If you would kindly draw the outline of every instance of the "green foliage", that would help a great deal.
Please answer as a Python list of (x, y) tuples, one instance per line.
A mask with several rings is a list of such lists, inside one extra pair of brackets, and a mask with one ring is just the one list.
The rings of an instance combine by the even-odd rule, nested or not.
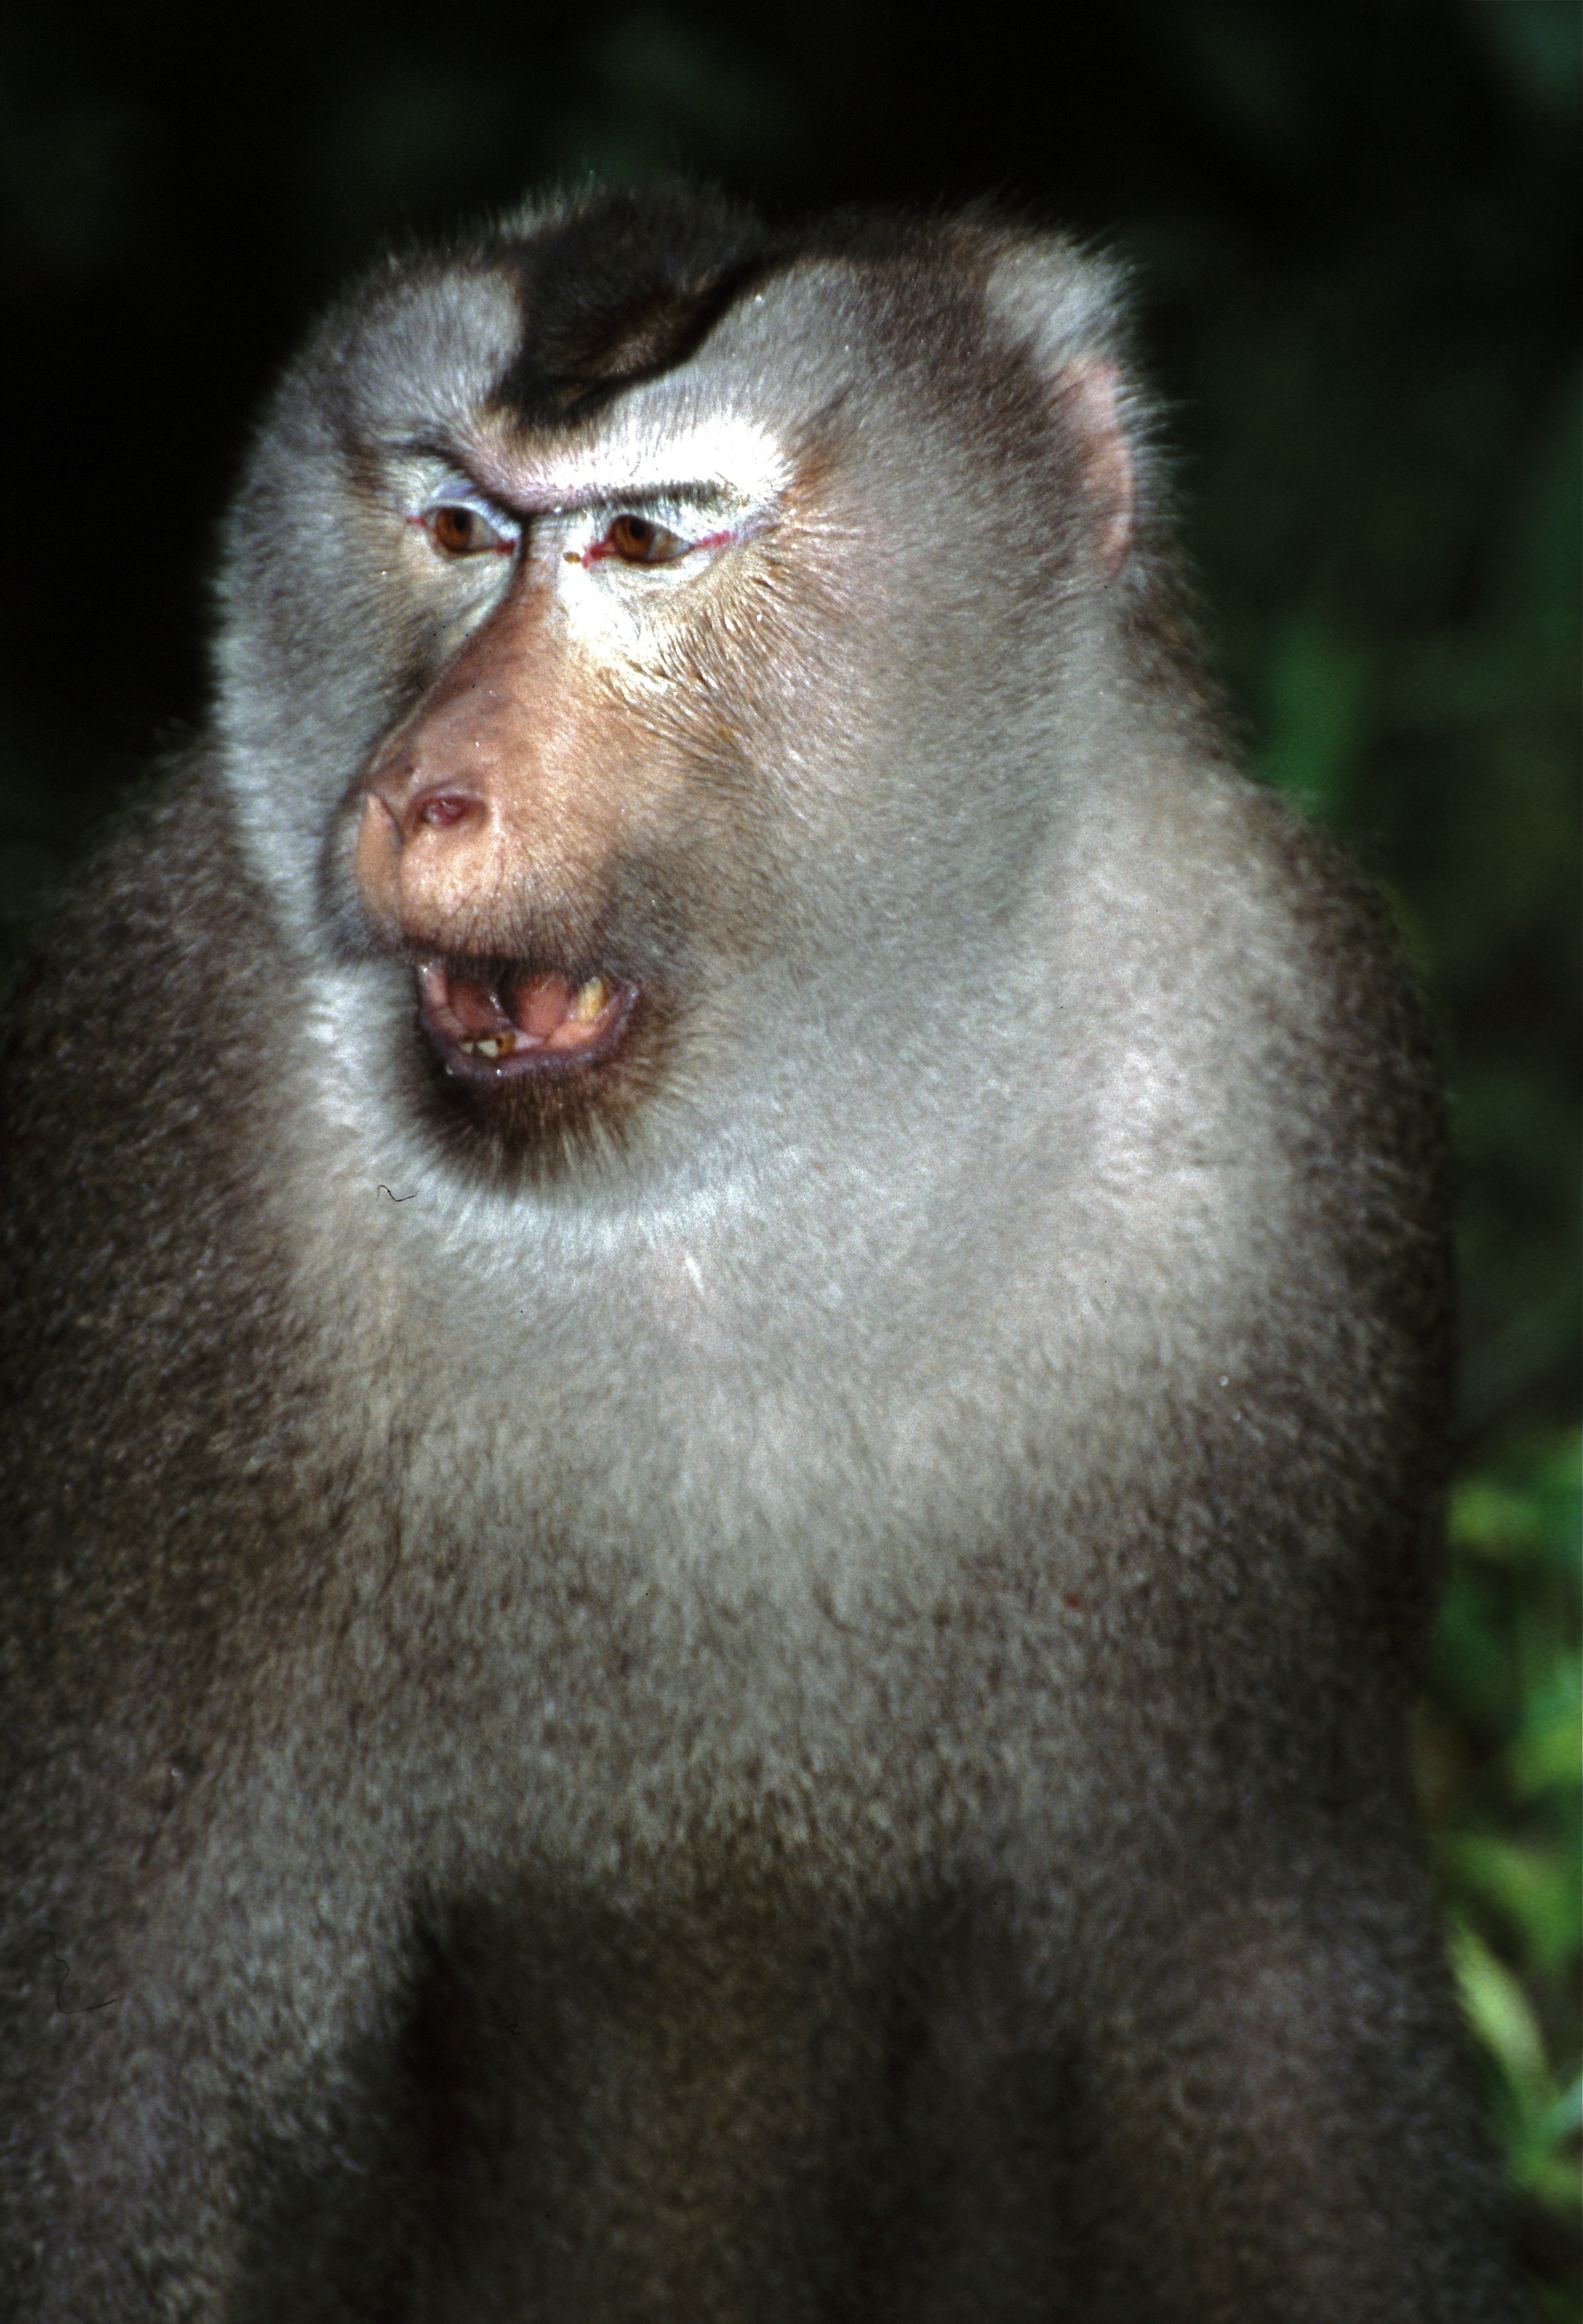
[[(1583, 1522), (1583, 1439), (1571, 1432), (1524, 1437), (1460, 1480), (1451, 1504), (1451, 1579), (1438, 1634), (1419, 1758), (1451, 1928), (1452, 1957), (1467, 2013), (1486, 2061), (1492, 2103), (1514, 2186), (1525, 2200), (1539, 2254), (1576, 2245), (1583, 2192), (1579, 1984), (1583, 1969), (1583, 1586), (1578, 1542)], [(1560, 2319), (1579, 2312), (1557, 2266), (1547, 2314)]]

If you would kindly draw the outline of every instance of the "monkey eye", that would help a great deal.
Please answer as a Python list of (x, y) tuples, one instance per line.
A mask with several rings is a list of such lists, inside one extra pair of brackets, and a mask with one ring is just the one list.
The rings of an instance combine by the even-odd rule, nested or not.
[(686, 554), (692, 544), (662, 525), (631, 512), (623, 512), (614, 519), (597, 547), (601, 552), (634, 565), (654, 565), (671, 562)]
[(439, 502), (424, 511), (420, 520), (438, 551), (449, 558), (471, 556), (489, 551), (509, 555), (516, 549), (518, 536), (514, 529), (496, 523), (474, 506), (463, 502)]

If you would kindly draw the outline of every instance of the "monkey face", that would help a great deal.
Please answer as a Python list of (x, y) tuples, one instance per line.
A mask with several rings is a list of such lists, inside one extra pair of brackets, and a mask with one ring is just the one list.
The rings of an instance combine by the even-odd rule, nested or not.
[[(414, 965), (419, 1024), (465, 1112), (519, 1136), (620, 1109), (635, 1086), (632, 1057), (652, 1056), (674, 997), (680, 932), (697, 918), (677, 863), (679, 835), (700, 840), (691, 803), (699, 792), (719, 794), (740, 752), (727, 722), (711, 716), (702, 665), (710, 629), (745, 584), (736, 561), (771, 521), (780, 479), (768, 447), (751, 432), (719, 429), (692, 448), (667, 438), (671, 459), (690, 449), (698, 477), (662, 487), (656, 450), (597, 440), (556, 456), (498, 416), (474, 432), (467, 467), (415, 450), (392, 462), (409, 586), (433, 606), (439, 642), (411, 711), (383, 737), (350, 794), (352, 886), (367, 927)], [(739, 827), (722, 887), (745, 853)]]
[[(1018, 895), (1052, 797), (1049, 721), (1028, 715), (1061, 661), (1073, 558), (1115, 570), (1126, 456), (1113, 409), (1067, 382), (1055, 395), (986, 339), (989, 244), (959, 234), (926, 284), (881, 253), (783, 249), (725, 212), (652, 249), (628, 218), (602, 217), (603, 272), (587, 272), (587, 214), (533, 220), (460, 266), (434, 265), (355, 297), (286, 384), (233, 531), (224, 717), (241, 744), (232, 788), (276, 893), (338, 932), (346, 956), (406, 978), (406, 1036), (425, 1059), (434, 1104), (501, 1153), (560, 1157), (568, 1130), (621, 1126), (702, 1038), (752, 1043), (755, 1071), (830, 1084), (829, 1057), (861, 1016), (853, 1054), (873, 1056), (876, 959), (898, 1049), (924, 1025), (940, 952), (981, 924), (986, 987), (996, 981), (995, 926)], [(302, 770), (293, 797), (262, 787), (264, 763)]]

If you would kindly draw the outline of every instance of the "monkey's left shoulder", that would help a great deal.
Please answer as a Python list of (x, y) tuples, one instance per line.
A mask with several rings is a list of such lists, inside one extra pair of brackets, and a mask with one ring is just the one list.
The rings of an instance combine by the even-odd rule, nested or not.
[(1415, 1086), (1438, 1084), (1440, 1063), (1422, 983), (1380, 888), (1341, 847), (1285, 797), (1247, 778), (1216, 770), (1162, 788), (1143, 801), (1132, 838), (1148, 860), (1161, 936), (1174, 953), (1174, 970), (1204, 1000), (1199, 981), (1207, 977), (1217, 1008), (1244, 1029), (1316, 1046), (1312, 1071), (1327, 1083), (1338, 1074), (1406, 1072)]
[(1053, 909), (1051, 995), (1041, 1131), (1075, 1108), (1092, 1127), (1097, 1180), (1163, 1197), (1168, 1183), (1258, 1187), (1262, 1210), (1282, 1216), (1308, 1192), (1326, 1208), (1351, 1206), (1361, 1185), (1390, 1184), (1393, 1215), (1423, 1223), (1444, 1213), (1445, 1135), (1439, 1046), (1421, 982), (1378, 890), (1337, 845), (1280, 796), (1228, 770), (1148, 763), (1095, 793)]

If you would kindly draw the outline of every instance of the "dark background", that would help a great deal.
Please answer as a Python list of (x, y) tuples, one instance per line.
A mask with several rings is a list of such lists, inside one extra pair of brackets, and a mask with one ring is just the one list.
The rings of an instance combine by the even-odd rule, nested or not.
[(41, 900), (153, 750), (202, 717), (209, 549), (253, 410), (319, 300), (386, 241), (488, 213), (531, 185), (680, 167), (786, 212), (832, 200), (1001, 198), (1023, 216), (1063, 221), (1134, 263), (1148, 359), (1169, 402), (1186, 535), (1204, 587), (1213, 656), (1245, 719), (1251, 761), (1339, 831), (1387, 889), (1445, 1027), (1462, 1186), (1466, 1350), (1452, 1575), (1420, 1750), (1460, 1977), (1551, 2316), (1577, 2316), (1578, 1218), (1577, 1213), (1579, 22), (1567, 0), (1053, 0), (1036, 51), (992, 7), (915, 14), (858, 0), (542, 7), (294, 5), (204, 20), (184, 5), (96, 13), (31, 5), (0, 28), (0, 387), (15, 502), (0, 561), (0, 936), (13, 957)]

